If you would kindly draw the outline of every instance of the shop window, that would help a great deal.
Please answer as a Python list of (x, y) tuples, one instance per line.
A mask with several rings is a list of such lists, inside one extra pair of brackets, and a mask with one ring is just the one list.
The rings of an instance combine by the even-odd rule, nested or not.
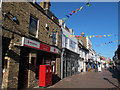
[(39, 26), (38, 22), (39, 23), (37, 18), (32, 15), (30, 15), (29, 30), (30, 35), (34, 36), (35, 37), (39, 36), (38, 35), (38, 24)]

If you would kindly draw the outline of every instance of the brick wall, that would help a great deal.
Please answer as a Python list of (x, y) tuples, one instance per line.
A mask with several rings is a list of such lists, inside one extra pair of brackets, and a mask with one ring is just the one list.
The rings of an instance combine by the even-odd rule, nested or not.
[[(52, 32), (53, 29), (58, 28), (58, 34), (57, 41), (58, 39), (57, 45), (56, 47), (60, 49), (61, 49), (61, 29), (59, 25), (54, 21), (46, 15), (45, 14), (41, 8), (39, 6), (29, 2), (3, 2), (2, 5), (2, 36), (5, 37), (10, 38), (13, 42), (13, 44), (11, 44), (9, 52), (10, 52), (9, 55), (10, 60), (9, 64), (8, 73), (8, 82), (5, 82), (3, 86), (6, 88), (8, 87), (11, 88), (18, 88), (18, 77), (19, 71), (20, 53), (20, 48), (13, 45), (15, 44), (20, 45), (22, 41), (22, 38), (23, 36), (29, 38), (42, 42), (49, 45), (53, 45), (52, 41), (52, 37), (49, 36), (49, 33)], [(30, 37), (29, 30), (29, 28), (30, 14), (34, 15), (37, 19), (38, 17), (39, 23), (38, 34), (38, 38), (34, 38)], [(18, 24), (13, 21), (12, 19), (15, 15), (19, 22)], [(57, 66), (57, 74), (60, 75), (60, 69), (60, 65), (58, 64), (59, 66)], [(49, 30), (47, 30), (45, 26), (47, 23), (49, 27)], [(60, 63), (60, 56), (57, 60), (57, 64), (58, 63)], [(34, 77), (34, 73), (31, 72), (31, 73)]]

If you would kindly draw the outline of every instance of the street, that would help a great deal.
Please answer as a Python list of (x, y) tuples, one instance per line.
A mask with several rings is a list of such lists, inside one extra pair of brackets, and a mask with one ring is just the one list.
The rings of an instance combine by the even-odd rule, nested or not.
[(56, 84), (50, 87), (51, 88), (115, 88), (120, 89), (118, 86), (118, 82), (117, 78), (118, 76), (114, 74), (113, 74), (107, 69), (102, 69), (102, 72), (93, 72), (95, 71), (81, 73), (76, 75), (65, 78)]

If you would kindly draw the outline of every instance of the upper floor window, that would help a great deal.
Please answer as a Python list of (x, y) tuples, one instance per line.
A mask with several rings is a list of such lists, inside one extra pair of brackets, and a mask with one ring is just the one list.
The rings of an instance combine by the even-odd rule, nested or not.
[(62, 38), (62, 47), (65, 47), (65, 39), (66, 37), (63, 33)]
[(37, 33), (38, 29), (37, 31), (38, 27), (38, 19), (32, 15), (30, 15), (29, 30), (29, 33), (34, 36), (37, 37), (38, 31)]
[(68, 47), (68, 37), (66, 37), (65, 40), (65, 47)]
[(52, 34), (53, 40), (53, 44), (57, 44), (57, 35), (56, 31), (53, 31)]

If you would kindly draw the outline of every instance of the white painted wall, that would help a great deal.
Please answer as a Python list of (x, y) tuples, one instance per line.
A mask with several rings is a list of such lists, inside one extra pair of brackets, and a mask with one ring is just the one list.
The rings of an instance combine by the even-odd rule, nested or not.
[[(71, 36), (70, 38), (71, 33), (66, 30), (66, 29), (62, 27), (62, 48), (66, 48), (74, 52), (78, 53), (78, 42), (76, 38), (76, 37)], [(66, 36), (67, 34), (67, 38)], [(68, 39), (68, 40), (67, 41), (67, 39)]]

